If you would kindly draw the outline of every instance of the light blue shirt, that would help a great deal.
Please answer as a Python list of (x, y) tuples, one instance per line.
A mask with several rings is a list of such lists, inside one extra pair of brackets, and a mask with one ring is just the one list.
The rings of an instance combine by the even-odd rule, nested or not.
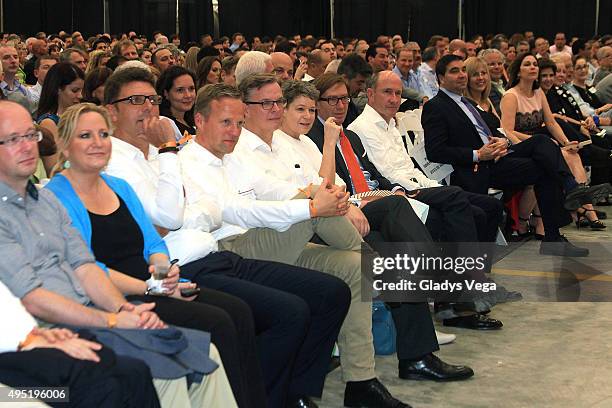
[(403, 76), (403, 75), (397, 66), (395, 66), (392, 71), (394, 73), (399, 77), (402, 82), (403, 87), (412, 89), (416, 91), (421, 95), (424, 95), (418, 78), (418, 74), (411, 70), (410, 70), (407, 78)]
[(435, 72), (430, 66), (423, 62), (418, 69), (418, 74), (417, 76), (420, 83), (420, 88), (423, 94), (430, 99), (434, 97), (439, 91), (439, 87)]

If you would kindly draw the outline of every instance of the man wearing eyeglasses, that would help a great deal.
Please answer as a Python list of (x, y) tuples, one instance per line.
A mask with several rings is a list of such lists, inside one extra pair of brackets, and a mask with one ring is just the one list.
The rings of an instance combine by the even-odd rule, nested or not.
[[(264, 378), (257, 377), (266, 384), (269, 406), (291, 406), (284, 403), (289, 395), (296, 407), (300, 398), (313, 394), (311, 383), (322, 384), (331, 353), (331, 349), (347, 307), (349, 289), (338, 279), (300, 268), (242, 258), (218, 246), (212, 231), (219, 230), (221, 210), (206, 200), (185, 196), (183, 180), (187, 178), (182, 174), (177, 155), (180, 146), (166, 122), (158, 118), (158, 99), (153, 87), (154, 79), (148, 71), (138, 68), (128, 68), (112, 75), (106, 83), (105, 98), (115, 129), (112, 155), (106, 173), (125, 179), (135, 191), (143, 205), (146, 213), (162, 234), (172, 257), (179, 259), (182, 275), (198, 282), (203, 287), (235, 295), (251, 306), (257, 333), (261, 338), (258, 356)], [(318, 293), (321, 299), (329, 296), (330, 301), (321, 301), (313, 313), (289, 291), (298, 286), (303, 293)], [(235, 320), (235, 312), (224, 298), (208, 293), (205, 302), (220, 308)], [(194, 175), (210, 186), (223, 181), (221, 177), (208, 177), (197, 170)], [(205, 137), (218, 141), (219, 149), (229, 148), (222, 132), (215, 132)], [(298, 327), (306, 312), (309, 320), (316, 320), (304, 332)], [(259, 375), (250, 370), (253, 357), (242, 363), (245, 374)], [(252, 381), (248, 396), (255, 394), (257, 381)], [(253, 404), (262, 403), (261, 398), (250, 397)], [(215, 190), (214, 196), (222, 196), (224, 192)], [(321, 212), (326, 208), (318, 204)], [(297, 273), (299, 278), (291, 278)], [(244, 355), (242, 348), (238, 354)]]
[[(314, 269), (339, 278), (348, 284), (351, 290), (351, 304), (338, 338), (344, 379), (354, 383), (347, 388), (356, 390), (344, 401), (347, 407), (385, 407), (406, 408), (406, 404), (396, 400), (375, 377), (372, 338), (371, 303), (362, 300), (360, 277), (360, 251), (365, 254), (369, 249), (361, 250), (362, 241), (356, 231), (344, 217), (335, 216), (345, 214), (347, 206), (345, 193), (335, 186), (307, 189), (301, 193), (297, 187), (261, 173), (243, 172), (232, 166), (235, 145), (240, 140), (245, 149), (269, 149), (274, 130), (278, 128), (286, 104), (276, 78), (268, 73), (247, 76), (241, 83), (240, 91), (222, 84), (213, 85), (200, 90), (195, 106), (198, 134), (195, 142), (190, 143), (179, 153), (188, 202), (202, 196), (215, 202), (221, 213), (213, 233), (219, 244), (219, 249), (234, 252), (244, 257), (276, 261)], [(319, 379), (311, 378), (310, 396), (320, 396), (323, 384)], [(308, 243), (315, 233), (330, 245), (328, 247)], [(308, 399), (295, 406), (316, 407), (315, 403)], [(302, 297), (309, 300), (313, 295), (304, 289)]]
[[(232, 183), (246, 196), (252, 196), (259, 200), (273, 200), (277, 201), (290, 199), (298, 187), (305, 187), (301, 179), (292, 176), (291, 172), (301, 173), (302, 169), (287, 164), (287, 157), (292, 155), (282, 135), (273, 133), (279, 126), (286, 101), (278, 83), (271, 76), (259, 75), (245, 79), (240, 86), (246, 105), (246, 120), (235, 149), (224, 161), (226, 171)], [(371, 364), (371, 357), (363, 337), (364, 319), (370, 319), (369, 303), (364, 302), (350, 276), (343, 275), (357, 300), (345, 321), (342, 356), (343, 379), (348, 382), (345, 394), (345, 406), (352, 406), (356, 399), (364, 406), (392, 406), (397, 402), (393, 397), (377, 399), (385, 388), (378, 380)], [(401, 304), (393, 311), (398, 327), (400, 358), (401, 375), (406, 375), (407, 369), (402, 368), (410, 358), (431, 369), (432, 364), (440, 364), (431, 370), (446, 381), (468, 378), (473, 374), (470, 368), (447, 365), (432, 354), (437, 348), (435, 333), (426, 304)], [(402, 241), (431, 242), (431, 238), (407, 201), (399, 196), (391, 196), (369, 205), (366, 210), (372, 222), (372, 231), (377, 231), (370, 235), (368, 221), (359, 208), (351, 206), (346, 217), (357, 229), (368, 243), (380, 236), (402, 237)], [(315, 83), (331, 76), (339, 78), (342, 89), (337, 92), (324, 93), (321, 104), (327, 104), (333, 109), (346, 113), (346, 107), (349, 99), (346, 85), (340, 76), (333, 74), (323, 74)], [(311, 263), (312, 267), (337, 275), (339, 270), (325, 269), (325, 251), (315, 255), (320, 259), (319, 263)], [(336, 136), (340, 130), (337, 125), (330, 126), (329, 108), (324, 112), (326, 132), (335, 126)], [(251, 179), (264, 180), (264, 183), (251, 183), (244, 174), (249, 174)], [(331, 181), (336, 178), (333, 170), (328, 174), (322, 175)], [(328, 242), (328, 237), (322, 236), (323, 241)], [(411, 373), (418, 377), (423, 373)], [(345, 267), (351, 266), (344, 260)]]

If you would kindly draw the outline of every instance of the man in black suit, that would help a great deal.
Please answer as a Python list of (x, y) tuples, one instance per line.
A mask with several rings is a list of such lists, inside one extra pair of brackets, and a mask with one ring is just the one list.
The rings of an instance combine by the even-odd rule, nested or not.
[(425, 136), (425, 146), (428, 158), (434, 162), (453, 164), (454, 170), (451, 176), (451, 183), (471, 192), (486, 193), (489, 187), (504, 188), (522, 188), (527, 185), (535, 185), (535, 191), (542, 214), (545, 231), (545, 237), (540, 249), (540, 254), (566, 256), (588, 256), (589, 250), (572, 245), (558, 231), (568, 217), (563, 208), (575, 209), (589, 200), (589, 189), (578, 185), (567, 169), (558, 153), (558, 147), (548, 138), (534, 136), (512, 147), (508, 140), (491, 131), (476, 109), (462, 94), (467, 85), (467, 75), (463, 61), (458, 56), (445, 55), (436, 63), (436, 74), (440, 84), (440, 91), (434, 98), (424, 105), (422, 119)]
[[(364, 238), (376, 251), (379, 243), (390, 242), (432, 242), (431, 235), (404, 198), (406, 192), (402, 185), (392, 183), (380, 173), (370, 161), (358, 136), (347, 129), (343, 129), (335, 153), (336, 173), (342, 178), (351, 194), (361, 193), (365, 191), (380, 190), (393, 192), (395, 194), (386, 197), (361, 200), (360, 209), (370, 225), (370, 229), (380, 234), (367, 234)], [(347, 84), (338, 74), (326, 73), (313, 82), (320, 94), (317, 104), (318, 118), (307, 135), (323, 153), (324, 139), (323, 122), (332, 116), (338, 125), (345, 120), (349, 100)], [(478, 313), (465, 316), (458, 316), (452, 312), (445, 316), (444, 325), (475, 329), (494, 329), (503, 327), (501, 322)], [(469, 240), (477, 241), (475, 228), (472, 219), (471, 229), (473, 233)], [(464, 198), (466, 208), (472, 218), (469, 202)]]

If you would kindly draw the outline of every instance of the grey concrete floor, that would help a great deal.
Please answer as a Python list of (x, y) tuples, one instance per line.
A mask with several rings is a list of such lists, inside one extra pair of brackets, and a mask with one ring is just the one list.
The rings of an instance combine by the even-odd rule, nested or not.
[[(539, 242), (529, 241), (496, 264), (492, 276), (500, 284), (523, 293), (525, 301), (499, 305), (494, 308), (492, 316), (503, 321), (504, 327), (501, 331), (487, 332), (438, 327), (442, 331), (457, 334), (457, 339), (453, 344), (442, 346), (437, 356), (450, 363), (470, 365), (474, 370), (475, 376), (467, 381), (452, 383), (419, 382), (402, 380), (397, 377), (397, 356), (376, 356), (378, 376), (394, 395), (417, 408), (490, 408), (612, 408), (612, 277), (612, 219), (608, 230), (603, 232), (577, 230), (574, 225), (564, 228), (563, 232), (570, 241), (592, 248), (590, 257), (578, 260), (561, 262), (538, 254)], [(339, 368), (328, 375), (323, 397), (318, 406), (324, 408), (342, 407), (344, 388)]]

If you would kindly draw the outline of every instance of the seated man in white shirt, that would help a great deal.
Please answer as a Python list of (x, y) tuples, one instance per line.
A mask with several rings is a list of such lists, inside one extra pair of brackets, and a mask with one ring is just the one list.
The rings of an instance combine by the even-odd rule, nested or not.
[[(290, 105), (283, 113), (282, 128), (292, 136), (279, 129), (275, 131), (275, 124), (268, 119), (275, 113), (260, 109), (249, 109), (239, 141), (233, 153), (227, 156), (226, 165), (231, 176), (246, 174), (258, 175), (276, 185), (287, 183), (295, 188), (306, 187), (309, 183), (319, 184), (322, 176), (328, 179), (335, 177), (337, 184), (345, 184), (335, 173), (334, 143), (330, 143), (324, 151), (323, 160), (315, 144), (303, 134), (309, 130), (315, 119), (314, 105), (319, 93), (312, 84), (301, 81), (286, 81), (283, 85), (283, 93), (277, 82), (269, 76), (257, 75), (246, 79), (240, 86), (245, 100), (259, 100), (267, 96), (271, 99), (283, 96)], [(392, 310), (398, 332), (398, 357), (400, 361), (400, 376), (406, 379), (406, 367), (417, 360), (421, 366), (428, 366), (438, 379), (453, 380), (466, 378), (472, 375), (471, 370), (447, 365), (443, 363), (435, 367), (431, 367), (437, 359), (432, 353), (438, 349), (427, 304), (394, 304)], [(347, 216), (373, 248), (383, 239), (394, 242), (410, 242), (432, 241), (408, 202), (401, 196), (391, 196), (366, 204), (365, 199), (362, 205), (364, 212), (353, 205)], [(338, 139), (341, 128), (330, 118), (325, 123), (325, 134), (333, 141)], [(378, 204), (391, 199), (391, 206), (399, 207), (402, 211), (387, 211), (394, 216), (383, 215), (387, 207)], [(419, 237), (420, 230), (425, 234)]]
[(35, 85), (29, 88), (31, 96), (32, 108), (33, 112), (37, 109), (43, 84), (47, 73), (50, 68), (58, 62), (58, 58), (54, 56), (48, 55), (43, 55), (36, 60), (34, 70), (34, 76), (38, 79)]
[[(181, 275), (199, 283), (206, 293), (197, 300), (220, 309), (234, 320), (240, 337), (237, 353), (227, 342), (218, 341), (222, 355), (237, 354), (238, 370), (228, 371), (231, 381), (245, 384), (243, 406), (299, 406), (308, 402), (308, 397), (320, 395), (334, 342), (348, 307), (350, 293), (345, 284), (338, 279), (321, 273), (287, 265), (243, 258), (227, 250), (219, 250), (216, 237), (211, 234), (221, 224), (221, 210), (214, 201), (196, 195), (186, 203), (177, 146), (168, 121), (158, 119), (153, 76), (147, 71), (137, 68), (130, 68), (112, 75), (106, 83), (105, 97), (115, 128), (112, 157), (107, 169), (110, 174), (124, 178), (134, 189), (142, 202), (146, 212), (156, 226), (168, 234), (164, 237), (172, 257), (178, 259), (181, 266)], [(226, 292), (239, 298), (255, 322), (255, 326), (241, 318), (242, 309), (229, 300)], [(258, 353), (253, 353), (245, 334), (247, 330), (256, 331)], [(128, 103), (130, 96), (148, 95), (148, 101), (140, 105)], [(260, 381), (267, 390), (267, 396), (258, 393)], [(317, 202), (317, 208), (324, 212), (324, 205)], [(332, 197), (331, 203), (335, 212), (335, 201)], [(209, 323), (218, 326), (212, 319)]]
[[(245, 109), (239, 90), (223, 84), (216, 84), (200, 89), (195, 106), (196, 140), (183, 148), (179, 154), (188, 202), (204, 197), (216, 203), (220, 211), (213, 233), (221, 249), (230, 250), (246, 257), (279, 261), (313, 268), (340, 277), (351, 287), (351, 304), (338, 338), (344, 379), (349, 380), (343, 405), (351, 407), (408, 407), (393, 397), (376, 378), (371, 327), (371, 303), (362, 299), (361, 290), (360, 251), (362, 242), (357, 232), (345, 218), (335, 215), (347, 213), (347, 195), (336, 187), (326, 187), (324, 183), (314, 194), (312, 200), (299, 199), (298, 189), (290, 185), (296, 200), (264, 201), (259, 199), (260, 194), (270, 198), (285, 195), (288, 187), (278, 183), (272, 178), (265, 179), (254, 174), (231, 175), (226, 168), (226, 155), (232, 152), (239, 138), (245, 116)], [(282, 95), (258, 95), (247, 101), (247, 112), (262, 111), (267, 118), (264, 126), (272, 132), (280, 124), (283, 104)], [(308, 243), (315, 233), (328, 243), (329, 247)], [(276, 83), (273, 75), (260, 74), (255, 77), (263, 76)], [(241, 177), (239, 186), (231, 183)], [(242, 83), (251, 81), (248, 77)], [(306, 191), (305, 196), (313, 195)]]
[(451, 242), (473, 242), (477, 241), (494, 242), (499, 224), (501, 222), (503, 207), (499, 200), (485, 195), (466, 192), (455, 186), (442, 186), (435, 180), (430, 179), (416, 167), (406, 149), (394, 118), (401, 103), (400, 95), (402, 84), (398, 77), (386, 72), (381, 72), (372, 76), (367, 82), (368, 103), (361, 115), (347, 128), (358, 135), (370, 160), (382, 175), (394, 183), (400, 184), (408, 190), (418, 190), (419, 194), (414, 198), (429, 205), (430, 209), (427, 222), (433, 235)]
[[(347, 189), (354, 194), (367, 193), (378, 190), (391, 191), (418, 199), (422, 193), (420, 188), (414, 188), (414, 181), (408, 186), (392, 182), (381, 174), (374, 164), (370, 161), (367, 153), (358, 136), (353, 131), (346, 129), (335, 147), (335, 157), (337, 173), (341, 176), (347, 185)], [(317, 103), (317, 111), (319, 118), (306, 135), (312, 139), (319, 149), (323, 151), (325, 143), (322, 122), (331, 117), (338, 123), (343, 122), (347, 111), (348, 90), (345, 81), (339, 76), (332, 74), (326, 74), (313, 82), (321, 94)], [(449, 204), (453, 211), (462, 214), (470, 210), (469, 219), (452, 220), (447, 222), (460, 222), (464, 224), (465, 232), (458, 228), (452, 231), (462, 237), (470, 237), (473, 239), (452, 239), (444, 229), (444, 225), (437, 221), (434, 225), (428, 220), (426, 224), (431, 233), (444, 242), (475, 242), (477, 234), (473, 221), (469, 202), (466, 199)], [(448, 308), (438, 313), (437, 317), (443, 319), (445, 325), (460, 325), (467, 328), (488, 330), (494, 328), (501, 328), (502, 323), (494, 319), (490, 319), (479, 313), (468, 316), (458, 316)], [(478, 302), (474, 309), (486, 313), (494, 299), (491, 295), (491, 299), (484, 302)], [(388, 196), (367, 205), (384, 206)], [(395, 99), (399, 100), (401, 88), (393, 91)], [(390, 73), (389, 77), (398, 82), (400, 81), (394, 74)], [(404, 242), (423, 242), (423, 240), (414, 240), (404, 239)], [(395, 223), (392, 228), (401, 228), (401, 223)], [(386, 209), (388, 214), (394, 208), (388, 205)], [(365, 212), (372, 211), (366, 207)], [(476, 244), (469, 247), (478, 247)]]

